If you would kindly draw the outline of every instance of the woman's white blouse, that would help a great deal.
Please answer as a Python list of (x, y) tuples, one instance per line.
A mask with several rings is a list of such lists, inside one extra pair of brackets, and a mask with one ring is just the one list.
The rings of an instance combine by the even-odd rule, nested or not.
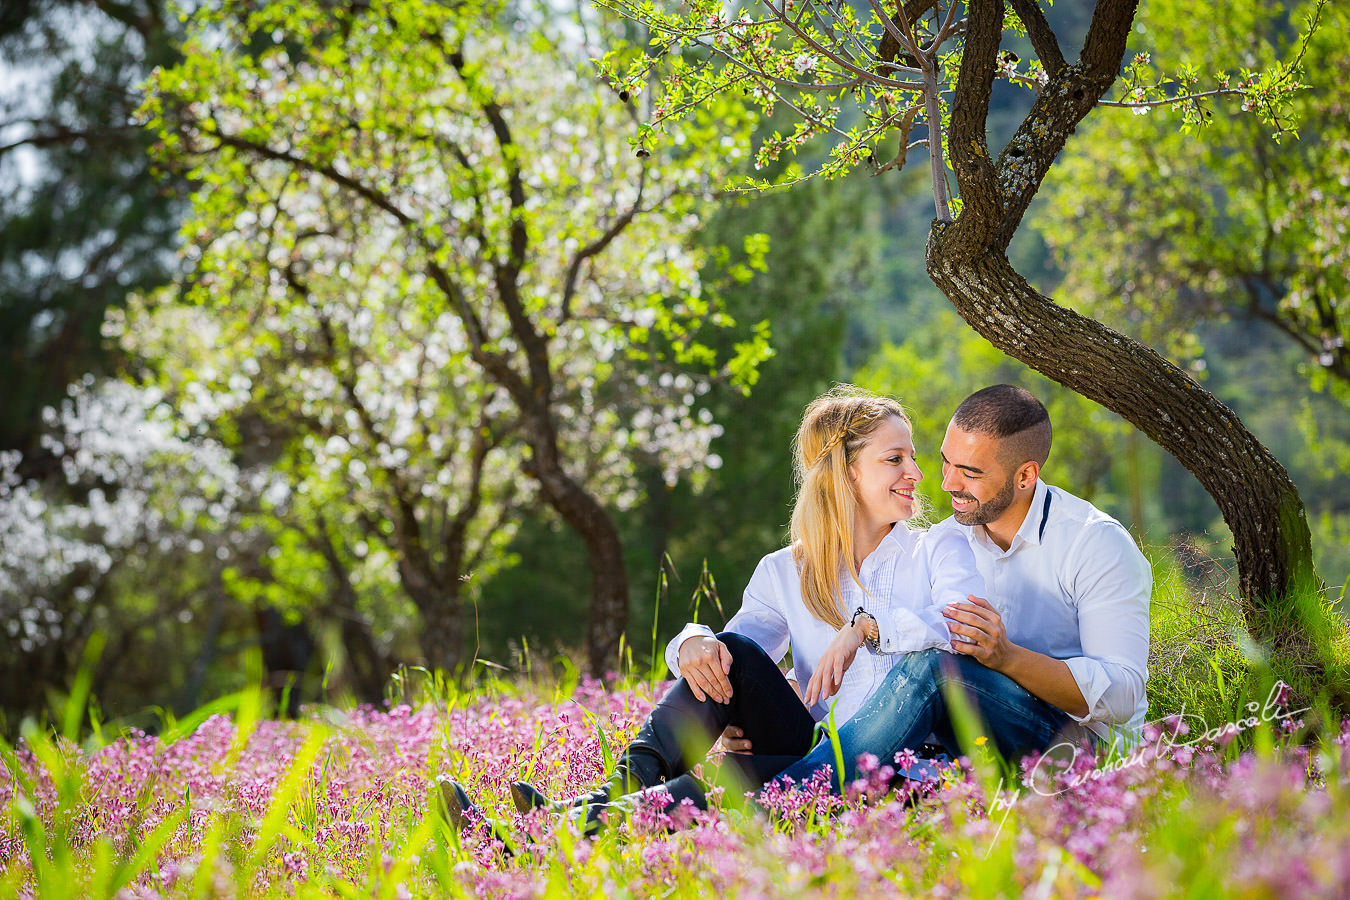
[[(880, 634), (880, 654), (861, 647), (845, 674), (839, 694), (809, 709), (816, 721), (824, 719), (833, 703), (836, 724), (842, 724), (871, 696), (902, 653), (937, 647), (951, 651), (950, 636), (942, 609), (953, 602), (965, 601), (968, 595), (984, 596), (984, 585), (966, 536), (948, 530), (937, 534), (910, 530), (900, 522), (861, 564), (861, 587), (845, 572), (841, 574), (842, 609), (846, 621), (860, 605), (877, 618)], [(792, 650), (793, 675), (804, 690), (827, 646), (837, 633), (835, 628), (813, 617), (803, 603), (798, 572), (789, 546), (761, 559), (744, 593), (742, 606), (724, 628), (753, 640), (777, 662)], [(667, 645), (665, 657), (671, 672), (678, 678), (678, 649), (687, 638), (715, 633), (708, 626), (690, 623)]]

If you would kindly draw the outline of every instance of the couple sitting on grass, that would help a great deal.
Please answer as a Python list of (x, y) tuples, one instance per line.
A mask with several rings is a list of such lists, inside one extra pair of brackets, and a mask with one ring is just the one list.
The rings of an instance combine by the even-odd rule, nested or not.
[[(589, 833), (599, 828), (605, 809), (633, 807), (634, 792), (705, 808), (705, 783), (690, 772), (720, 733), (728, 763), (751, 785), (801, 784), (836, 762), (835, 748), (827, 737), (815, 742), (816, 727), (833, 709), (846, 782), (853, 781), (859, 756), (870, 753), (886, 765), (933, 739), (954, 757), (961, 752), (947, 698), (956, 691), (975, 709), (999, 754), (1013, 760), (1063, 741), (1101, 744), (1116, 727), (1129, 734), (1144, 723), (1151, 569), (1125, 528), (1089, 503), (1039, 479), (1051, 446), (1051, 424), (1043, 404), (1022, 388), (999, 384), (974, 393), (957, 408), (941, 445), (942, 488), (952, 496), (953, 516), (926, 531), (905, 525), (920, 510), (915, 488), (921, 478), (910, 421), (898, 402), (849, 387), (837, 388), (808, 405), (796, 438), (794, 463), (800, 488), (791, 517), (791, 544), (763, 558), (745, 590), (742, 606), (720, 634), (691, 623), (667, 646), (666, 660), (678, 680), (659, 702), (619, 759), (612, 777), (589, 794), (554, 803), (526, 782), (511, 786), (520, 811), (543, 806), (571, 815)], [(451, 781), (443, 789), (454, 821), (462, 825), (471, 800)], [(776, 665), (791, 648), (794, 671), (786, 676)], [(898, 777), (919, 775), (901, 765)], [(839, 772), (828, 780), (839, 791)]]

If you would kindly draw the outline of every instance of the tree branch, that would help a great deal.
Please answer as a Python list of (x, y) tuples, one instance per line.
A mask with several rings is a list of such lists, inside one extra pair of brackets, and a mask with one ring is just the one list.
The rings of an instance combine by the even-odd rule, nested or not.
[(513, 369), (507, 355), (486, 349), (491, 341), (484, 324), (457, 283), (434, 258), (435, 248), (426, 238), (417, 222), (382, 192), (327, 165), (321, 165), (300, 156), (253, 141), (215, 131), (206, 131), (222, 145), (244, 150), (263, 158), (286, 163), (304, 171), (322, 175), (337, 185), (350, 191), (390, 215), (410, 233), (427, 254), (424, 269), (449, 301), (465, 325), (470, 341), (470, 351), (475, 361), (499, 384), (506, 388), (518, 402), (527, 403), (535, 396), (531, 386)]
[(449, 50), (436, 34), (434, 40), (468, 89), (487, 119), (499, 148), (506, 171), (511, 210), (508, 258), (494, 264), (494, 278), (499, 300), (506, 312), (512, 330), (524, 351), (530, 375), (530, 392), (516, 397), (517, 401), (527, 405), (530, 401), (548, 403), (554, 389), (547, 341), (525, 311), (519, 283), (528, 247), (528, 232), (525, 216), (525, 192), (520, 160), (521, 147), (515, 143), (503, 109), (469, 72), (461, 49)]
[(1220, 88), (1207, 91), (1164, 98), (1148, 101), (1122, 101), (1098, 100), (1098, 106), (1137, 109), (1149, 109), (1213, 97), (1240, 95), (1246, 93), (1240, 89), (1230, 88)]
[(285, 163), (305, 171), (322, 175), (334, 183), (356, 194), (390, 215), (402, 225), (415, 231), (421, 244), (426, 245), (416, 221), (382, 192), (338, 171), (330, 165), (322, 165), (292, 153), (276, 149), (261, 143), (211, 129), (204, 129), (203, 133), (216, 139), (220, 145), (247, 151), (263, 158)]
[(1090, 73), (1098, 77), (1109, 75), (1114, 82), (1124, 56), (1129, 32), (1139, 0), (1098, 0), (1080, 57), (1080, 64)]
[[(1284, 316), (1260, 303), (1259, 292), (1253, 282), (1254, 276), (1248, 276), (1243, 279), (1249, 298), (1246, 310), (1249, 316), (1272, 325), (1291, 339), (1303, 349), (1323, 368), (1340, 378), (1350, 382), (1350, 354), (1344, 346), (1331, 355), (1331, 362), (1328, 366), (1321, 361), (1322, 354), (1330, 352), (1318, 336), (1298, 327)], [(1324, 324), (1328, 324), (1327, 310), (1320, 295), (1315, 295), (1314, 300)]]
[[(380, 469), (388, 480), (397, 512), (398, 534), (402, 539), (400, 549), (406, 560), (415, 561), (425, 568), (427, 562), (426, 551), (410, 490), (400, 473), (391, 466), (380, 465)], [(355, 380), (350, 370), (344, 373), (335, 370), (334, 374), (348, 403), (357, 416), (368, 438), (376, 445), (388, 443), (357, 391)], [(318, 316), (320, 330), (330, 362), (339, 363), (336, 337), (330, 321), (321, 311)], [(287, 272), (287, 284), (308, 302), (310, 294), (309, 289)], [(348, 352), (346, 362), (350, 365), (355, 363)]]
[(1038, 0), (1010, 0), (1010, 5), (1026, 29), (1029, 38), (1047, 74), (1054, 74), (1064, 67), (1066, 63), (1055, 34), (1039, 5)]
[(765, 4), (794, 35), (823, 56), (832, 61), (838, 66), (879, 85), (907, 90), (913, 90), (921, 88), (919, 83), (899, 81), (865, 69), (858, 66), (854, 62), (823, 46), (789, 19), (782, 5), (775, 7), (772, 0), (764, 0)]
[(879, 175), (886, 171), (894, 169), (898, 172), (905, 164), (909, 150), (926, 142), (918, 140), (912, 144), (908, 140), (915, 120), (922, 107), (917, 104), (909, 108), (903, 116), (900, 128), (899, 146), (896, 157), (878, 168), (872, 175)]
[(599, 254), (632, 223), (640, 208), (646, 179), (647, 170), (644, 165), (640, 171), (636, 198), (633, 202), (597, 239), (578, 251), (571, 261), (564, 283), (559, 320), (560, 325), (570, 318), (572, 301), (574, 296), (581, 268), (585, 261)]
[[(968, 30), (952, 109), (948, 144), (963, 203), (963, 210), (957, 226), (981, 243), (985, 234), (992, 233), (1001, 213), (994, 168), (987, 149), (985, 135), (990, 97), (1003, 25), (1002, 4), (999, 0), (971, 0)], [(930, 120), (930, 129), (936, 129)]]
[[(0, 146), (0, 158), (14, 150), (27, 146), (37, 148), (72, 144), (80, 140), (93, 141), (113, 135), (135, 134), (144, 130), (135, 124), (125, 126), (111, 126), (89, 130), (62, 128), (57, 130), (32, 134), (27, 137)], [(26, 124), (38, 125), (48, 123), (37, 121), (33, 121)], [(19, 123), (5, 123), (5, 127)]]
[(927, 47), (921, 48), (921, 51), (931, 54), (936, 53), (940, 46), (953, 32), (956, 20), (956, 11), (959, 5), (959, 0), (951, 0), (948, 10), (938, 29)]
[[(912, 38), (913, 27), (924, 14), (933, 8), (936, 0), (911, 0), (906, 4), (896, 3), (896, 14), (887, 18), (877, 2), (872, 4), (885, 28), (877, 48), (877, 55), (882, 63), (897, 62), (901, 67), (918, 68), (919, 64), (917, 42)], [(890, 68), (881, 64), (877, 70)], [(907, 51), (903, 56), (901, 50)]]
[(468, 553), (463, 568), (464, 572), (471, 573), (481, 566), (488, 550), (491, 545), (490, 536), (502, 530), (516, 513), (514, 506), (516, 488), (514, 484), (510, 484), (506, 488), (504, 493), (499, 502), (497, 515), (492, 522), (484, 532), (484, 538), (472, 552)]
[(485, 397), (479, 410), (479, 418), (470, 450), (470, 478), (465, 499), (447, 526), (442, 545), (444, 555), (440, 565), (442, 580), (457, 579), (467, 571), (464, 566), (466, 552), (465, 541), (468, 527), (477, 516), (481, 508), (482, 498), (482, 480), (487, 455), (498, 444), (487, 409), (491, 399)]
[[(1123, 59), (1137, 0), (1098, 0), (1079, 64), (1063, 67), (1050, 77), (1033, 107), (1001, 153), (996, 165), (998, 200), (1002, 208), (999, 224), (987, 237), (989, 245), (1002, 251), (1006, 249), (1044, 178), (1078, 124), (1096, 105), (1114, 82)], [(962, 193), (969, 203), (968, 188), (963, 183)]]

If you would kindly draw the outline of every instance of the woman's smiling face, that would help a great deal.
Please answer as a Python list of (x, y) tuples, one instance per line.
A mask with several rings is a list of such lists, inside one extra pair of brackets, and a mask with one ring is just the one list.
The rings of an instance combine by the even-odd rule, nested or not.
[(864, 527), (877, 528), (914, 517), (917, 510), (914, 488), (923, 476), (916, 462), (911, 430), (908, 424), (898, 416), (888, 416), (871, 434), (850, 467), (850, 475), (858, 500), (858, 515)]

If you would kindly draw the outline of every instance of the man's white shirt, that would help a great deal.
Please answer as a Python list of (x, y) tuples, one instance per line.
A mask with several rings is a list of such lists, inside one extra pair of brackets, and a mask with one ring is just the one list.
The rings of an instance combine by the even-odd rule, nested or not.
[[(874, 692), (903, 653), (937, 647), (950, 651), (950, 634), (941, 608), (973, 594), (982, 597), (984, 590), (967, 537), (959, 532), (912, 531), (899, 522), (862, 564), (859, 574), (862, 587), (843, 571), (840, 580), (845, 621), (859, 605), (877, 618), (880, 635), (880, 654), (861, 648), (845, 674), (837, 697), (817, 704), (808, 710), (818, 722), (824, 718), (833, 702), (835, 722), (842, 725)], [(813, 616), (802, 601), (800, 579), (790, 546), (763, 557), (746, 588), (741, 608), (724, 628), (753, 640), (777, 662), (792, 650), (793, 675), (804, 690), (823, 653), (838, 631)], [(679, 678), (678, 647), (690, 637), (714, 634), (708, 626), (690, 623), (667, 645), (665, 657), (672, 674)]]
[(930, 535), (960, 534), (967, 539), (987, 591), (984, 595), (1002, 616), (1008, 639), (1015, 644), (1066, 662), (1086, 702), (1088, 715), (1071, 717), (1109, 742), (1113, 725), (1122, 729), (1127, 739), (1136, 736), (1148, 712), (1145, 691), (1149, 642), (1149, 606), (1152, 583), (1151, 567), (1128, 532), (1120, 523), (1082, 499), (1039, 481), (1028, 513), (1006, 552), (991, 540), (983, 526), (962, 526), (952, 517), (932, 527)]

